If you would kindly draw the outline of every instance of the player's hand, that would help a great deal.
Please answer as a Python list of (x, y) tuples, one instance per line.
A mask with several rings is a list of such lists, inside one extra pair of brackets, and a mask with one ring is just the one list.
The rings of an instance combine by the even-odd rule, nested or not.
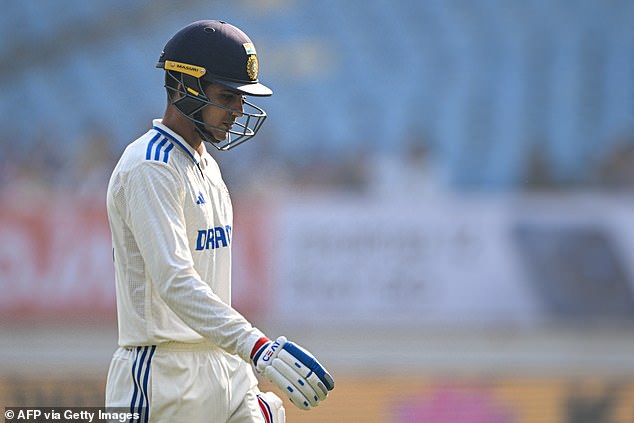
[(294, 405), (301, 409), (307, 410), (316, 406), (327, 397), (329, 391), (334, 390), (334, 380), (328, 372), (316, 359), (311, 353), (281, 336), (274, 341), (269, 340), (265, 343), (252, 354), (252, 360), (256, 371), (264, 376), (284, 391)]
[(266, 392), (264, 393), (258, 393), (257, 396), (259, 406), (265, 421), (268, 423), (286, 423), (285, 414), (285, 409), (282, 400), (272, 392)]

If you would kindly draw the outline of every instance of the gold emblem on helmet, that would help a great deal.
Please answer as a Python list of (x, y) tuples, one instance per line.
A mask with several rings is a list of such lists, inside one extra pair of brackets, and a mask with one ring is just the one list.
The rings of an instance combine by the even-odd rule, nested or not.
[(253, 81), (257, 80), (258, 74), (258, 60), (256, 54), (252, 54), (248, 56), (247, 67), (247, 71), (249, 78)]

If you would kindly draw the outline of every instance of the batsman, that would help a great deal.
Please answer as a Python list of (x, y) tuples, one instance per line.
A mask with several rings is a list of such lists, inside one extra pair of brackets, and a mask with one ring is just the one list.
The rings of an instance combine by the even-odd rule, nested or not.
[(119, 346), (111, 359), (106, 388), (106, 406), (123, 408), (138, 416), (136, 422), (243, 423), (282, 423), (286, 420), (283, 401), (272, 392), (260, 392), (254, 371), (269, 379), (296, 407), (307, 410), (320, 404), (334, 387), (334, 379), (309, 351), (283, 337), (269, 338), (256, 328), (231, 306), (231, 260), (233, 217), (232, 203), (218, 166), (206, 149), (208, 144), (224, 152), (254, 137), (267, 116), (263, 109), (248, 101), (246, 97), (267, 97), (273, 92), (258, 80), (259, 64), (255, 45), (243, 31), (224, 21), (203, 20), (192, 23), (179, 30), (165, 45), (156, 66), (164, 71), (167, 105), (162, 119), (155, 119), (151, 129), (126, 147), (110, 178), (107, 194), (107, 210), (112, 237), (115, 272)]

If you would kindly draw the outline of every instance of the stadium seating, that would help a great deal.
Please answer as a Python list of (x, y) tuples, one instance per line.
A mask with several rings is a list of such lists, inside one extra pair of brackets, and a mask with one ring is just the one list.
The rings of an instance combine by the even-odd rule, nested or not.
[(628, 17), (634, 16), (634, 3), (624, 0), (609, 2), (579, 1), (573, 8), (564, 0), (458, 2), (401, 0), (333, 1), (204, 2), (192, 0), (176, 3), (146, 0), (103, 2), (26, 0), (6, 3), (0, 22), (0, 88), (2, 95), (0, 122), (7, 134), (18, 134), (27, 143), (45, 128), (54, 126), (70, 149), (95, 120), (112, 129), (113, 143), (121, 147), (134, 138), (149, 121), (162, 113), (164, 101), (161, 76), (153, 67), (161, 47), (172, 32), (195, 18), (220, 17), (245, 28), (258, 42), (262, 66), (261, 78), (274, 88), (275, 96), (262, 102), (271, 115), (267, 124), (283, 156), (303, 159), (314, 153), (316, 146), (325, 154), (339, 155), (342, 151), (376, 149), (379, 153), (400, 151), (411, 131), (425, 133), (456, 188), (512, 188), (521, 183), (528, 154), (538, 148), (549, 158), (559, 180), (582, 180), (595, 159), (633, 127), (634, 27)]

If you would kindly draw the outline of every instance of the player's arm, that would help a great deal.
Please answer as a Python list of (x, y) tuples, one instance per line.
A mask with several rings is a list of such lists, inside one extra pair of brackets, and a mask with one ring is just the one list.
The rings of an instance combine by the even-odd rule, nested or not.
[(317, 405), (327, 397), (329, 391), (334, 388), (334, 380), (321, 364), (306, 350), (280, 336), (275, 342), (268, 339), (239, 313), (221, 300), (200, 277), (195, 271), (187, 237), (182, 206), (184, 199), (184, 193), (178, 182), (179, 177), (174, 170), (159, 162), (151, 162), (130, 179), (127, 192), (129, 205), (128, 211), (130, 224), (148, 271), (156, 283), (162, 299), (188, 326), (228, 352), (240, 355), (246, 362), (252, 362), (256, 370), (277, 385), (298, 408), (308, 409)]
[(233, 354), (239, 354), (245, 361), (250, 362), (250, 353), (255, 343), (264, 335), (255, 328), (240, 314), (217, 296), (194, 269), (193, 260), (189, 247), (183, 210), (185, 195), (184, 189), (179, 182), (181, 176), (172, 168), (161, 162), (145, 162), (130, 171), (125, 185), (126, 219), (141, 252), (146, 268), (154, 283), (154, 287), (163, 300), (178, 317), (192, 329), (221, 348)]

